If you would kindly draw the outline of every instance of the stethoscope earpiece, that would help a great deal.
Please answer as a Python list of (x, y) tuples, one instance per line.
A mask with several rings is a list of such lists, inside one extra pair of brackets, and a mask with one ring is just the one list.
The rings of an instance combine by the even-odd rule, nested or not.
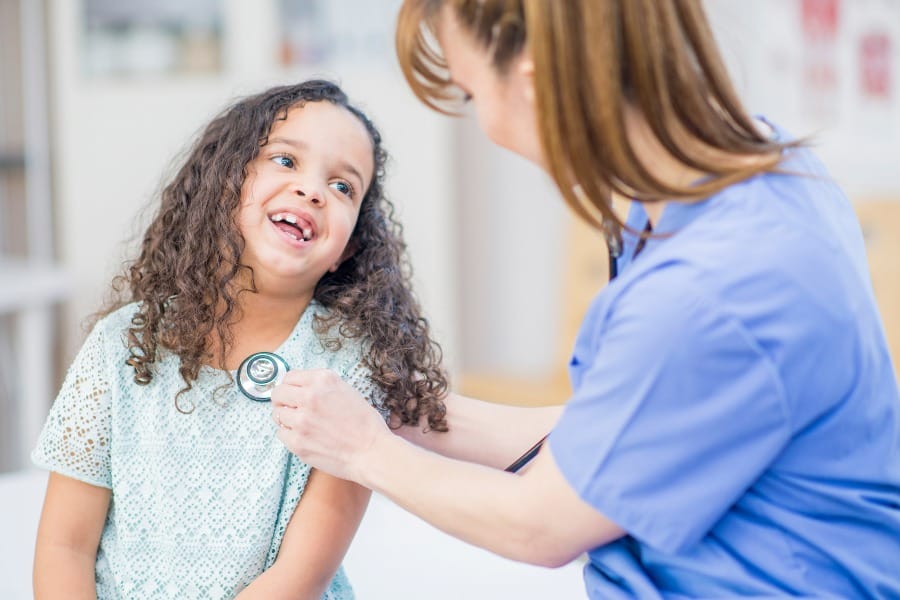
[(284, 359), (275, 353), (267, 352), (259, 352), (250, 355), (242, 361), (238, 369), (236, 379), (237, 386), (241, 393), (250, 399), (259, 402), (267, 402), (271, 400), (271, 394), (274, 387), (281, 383), (285, 375), (290, 368)]

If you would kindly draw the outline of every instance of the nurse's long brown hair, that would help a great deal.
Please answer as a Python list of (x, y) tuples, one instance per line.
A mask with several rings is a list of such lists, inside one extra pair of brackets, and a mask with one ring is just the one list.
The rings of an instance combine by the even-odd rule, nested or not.
[(211, 121), (193, 144), (176, 175), (162, 191), (160, 201), (142, 239), (139, 254), (112, 283), (116, 295), (98, 317), (133, 301), (139, 305), (125, 334), (136, 383), (148, 384), (154, 376), (154, 365), (163, 347), (180, 358), (179, 372), (186, 384), (176, 398), (176, 408), (186, 413), (194, 408), (180, 406), (178, 399), (197, 378), (203, 363), (211, 361), (224, 369), (224, 357), (233, 340), (231, 324), (240, 317), (239, 295), (253, 291), (252, 269), (240, 261), (245, 242), (235, 222), (248, 166), (266, 143), (274, 122), (285, 119), (290, 109), (311, 102), (328, 102), (348, 111), (364, 125), (371, 139), (375, 174), (362, 202), (357, 222), (349, 243), (356, 251), (334, 272), (327, 272), (317, 284), (313, 297), (329, 310), (326, 317), (316, 317), (315, 326), (325, 345), (335, 350), (343, 338), (359, 338), (366, 349), (363, 360), (372, 372), (372, 379), (386, 395), (385, 404), (398, 424), (416, 424), (423, 416), (431, 429), (446, 431), (444, 398), (447, 388), (447, 376), (441, 365), (441, 351), (411, 289), (411, 271), (399, 222), (383, 186), (387, 156), (379, 132), (365, 114), (349, 103), (347, 96), (336, 84), (321, 79), (277, 87), (239, 100)]
[[(599, 228), (602, 221), (623, 225), (609, 205), (611, 191), (642, 201), (700, 199), (760, 172), (776, 169), (784, 144), (770, 141), (757, 130), (735, 93), (698, 0), (404, 0), (399, 17), (395, 44), (401, 68), (414, 93), (431, 108), (452, 113), (453, 89), (447, 75), (446, 64), (434, 40), (434, 30), (444, 8), (451, 10), (460, 24), (488, 54), (501, 77), (526, 46), (535, 64), (534, 81), (539, 132), (547, 167), (568, 204), (584, 219)], [(638, 110), (662, 147), (683, 165), (714, 175), (702, 183), (689, 187), (658, 179), (639, 159), (625, 129), (626, 106)], [(740, 157), (757, 157), (751, 161), (728, 160)], [(580, 183), (583, 195), (573, 188)]]

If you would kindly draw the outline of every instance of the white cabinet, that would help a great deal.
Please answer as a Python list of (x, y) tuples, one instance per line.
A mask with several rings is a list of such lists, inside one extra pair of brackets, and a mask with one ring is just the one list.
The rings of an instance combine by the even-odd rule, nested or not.
[(54, 305), (65, 297), (68, 282), (64, 272), (53, 263), (55, 231), (50, 189), (50, 179), (43, 1), (38, 0), (0, 0), (0, 146), (0, 471), (23, 467), (51, 402), (57, 375), (54, 358)]

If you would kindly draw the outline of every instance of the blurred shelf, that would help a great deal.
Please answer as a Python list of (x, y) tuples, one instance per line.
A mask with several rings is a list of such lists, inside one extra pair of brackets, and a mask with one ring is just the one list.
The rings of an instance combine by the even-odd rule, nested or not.
[(0, 151), (0, 171), (13, 170), (19, 170), (25, 168), (25, 159), (24, 154), (20, 153), (5, 151)]
[(65, 271), (59, 267), (49, 263), (41, 261), (0, 256), (0, 314), (14, 312), (59, 301), (65, 298), (68, 292), (70, 283), (69, 278)]

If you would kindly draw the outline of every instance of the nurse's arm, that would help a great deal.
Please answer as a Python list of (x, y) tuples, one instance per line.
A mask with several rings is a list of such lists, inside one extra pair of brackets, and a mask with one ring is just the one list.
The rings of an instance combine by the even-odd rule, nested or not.
[(623, 530), (582, 500), (557, 468), (549, 447), (545, 445), (529, 469), (523, 475), (516, 475), (478, 465), (446, 458), (411, 445), (396, 436), (380, 435), (362, 459), (359, 482), (390, 498), (397, 504), (451, 535), (510, 559), (548, 567), (562, 566), (589, 550), (617, 539), (625, 534)]
[(427, 430), (424, 425), (401, 427), (394, 432), (409, 441), (445, 456), (502, 469), (506, 467), (549, 432), (560, 416), (563, 406), (525, 407), (506, 405), (479, 400), (452, 393), (445, 399), (446, 415), (449, 431), (444, 433)]
[(38, 528), (33, 570), (33, 587), (35, 600), (96, 598), (95, 565), (99, 543), (109, 506), (111, 494), (109, 489), (88, 484), (52, 471), (49, 476), (47, 489)]

